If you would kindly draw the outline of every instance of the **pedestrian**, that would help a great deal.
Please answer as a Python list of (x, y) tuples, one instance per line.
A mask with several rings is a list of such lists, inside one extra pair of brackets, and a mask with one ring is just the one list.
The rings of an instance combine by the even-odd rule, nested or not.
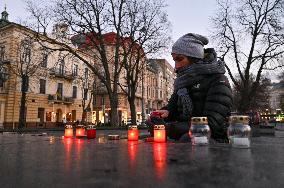
[[(200, 34), (189, 33), (179, 38), (173, 45), (171, 54), (175, 64), (175, 68), (177, 75), (174, 85), (174, 91), (167, 105), (161, 109), (155, 111), (155, 114), (159, 113), (166, 126), (167, 136), (172, 139), (178, 140), (182, 137), (188, 137), (190, 122), (191, 117), (208, 117), (208, 123), (211, 129), (211, 137), (219, 141), (227, 140), (226, 129), (227, 131), (228, 123), (227, 119), (230, 115), (232, 104), (232, 93), (228, 79), (224, 74), (225, 72), (224, 62), (220, 60), (217, 60), (217, 54), (213, 48), (204, 49), (204, 45), (208, 44), (208, 39)], [(157, 123), (155, 118), (151, 118), (146, 122), (149, 126), (151, 135), (153, 135), (153, 125)]]
[(97, 125), (98, 127), (102, 125), (101, 121), (99, 120)]
[(65, 126), (67, 122), (66, 117), (64, 115), (62, 122), (63, 126)]

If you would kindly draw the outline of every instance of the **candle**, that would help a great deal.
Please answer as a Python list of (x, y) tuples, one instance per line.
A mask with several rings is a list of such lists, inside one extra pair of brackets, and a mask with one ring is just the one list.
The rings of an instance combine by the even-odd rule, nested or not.
[(166, 142), (166, 135), (165, 126), (163, 125), (155, 125), (154, 128), (154, 142)]
[(76, 129), (76, 137), (81, 137), (85, 136), (85, 129), (83, 125), (78, 125), (78, 127)]
[(209, 144), (209, 140), (211, 135), (210, 128), (208, 124), (208, 122), (207, 117), (192, 117), (191, 120), (191, 125), (189, 131), (189, 136), (191, 140), (191, 144), (194, 145), (205, 145)]
[(87, 137), (88, 139), (92, 139), (96, 138), (96, 129), (94, 125), (89, 125), (87, 128)]
[(229, 122), (230, 124), (228, 128), (227, 134), (229, 139), (229, 141), (232, 146), (232, 147), (245, 148), (250, 148), (251, 131), (251, 127), (249, 125), (249, 116), (239, 115), (235, 115), (237, 116), (230, 116)]
[(64, 137), (69, 138), (73, 137), (73, 129), (72, 125), (66, 125), (65, 128)]
[(139, 136), (139, 134), (138, 129), (136, 125), (131, 125), (133, 126), (129, 126), (128, 129), (128, 141), (137, 141)]

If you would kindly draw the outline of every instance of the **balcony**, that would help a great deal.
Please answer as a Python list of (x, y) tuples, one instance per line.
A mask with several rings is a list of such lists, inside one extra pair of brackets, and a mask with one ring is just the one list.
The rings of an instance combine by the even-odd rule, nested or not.
[(72, 72), (67, 71), (58, 69), (59, 68), (51, 68), (50, 71), (50, 75), (55, 77), (60, 78), (66, 79), (71, 81), (75, 79), (75, 77), (72, 73)]
[(60, 103), (68, 104), (72, 104), (74, 103), (74, 99), (71, 97), (66, 97), (64, 96), (60, 97), (56, 95), (50, 95), (52, 94), (48, 95), (48, 100), (49, 102)]

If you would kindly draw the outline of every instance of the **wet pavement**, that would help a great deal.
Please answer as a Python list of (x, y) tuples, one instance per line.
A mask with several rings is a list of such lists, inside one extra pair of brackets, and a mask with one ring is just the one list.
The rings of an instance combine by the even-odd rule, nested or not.
[[(0, 134), (0, 187), (99, 187), (169, 187), (284, 187), (284, 131), (276, 131), (274, 135), (253, 137), (250, 149), (231, 148), (228, 144), (212, 144), (208, 146), (193, 146), (189, 143), (178, 143), (174, 142), (162, 143), (151, 143), (140, 140), (136, 142), (129, 142), (125, 139), (111, 140), (106, 139), (108, 134), (119, 134), (122, 138), (126, 138), (126, 131), (121, 130), (111, 131), (98, 130), (96, 139), (89, 140), (85, 138), (79, 139), (69, 139), (63, 138), (63, 132), (49, 132), (45, 134), (16, 134), (6, 133)], [(147, 131), (140, 131), (145, 135)]]

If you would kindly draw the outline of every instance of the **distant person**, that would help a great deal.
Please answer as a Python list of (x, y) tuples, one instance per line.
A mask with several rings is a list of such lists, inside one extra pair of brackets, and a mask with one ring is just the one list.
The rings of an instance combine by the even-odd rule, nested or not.
[[(168, 137), (172, 139), (179, 140), (182, 136), (188, 137), (190, 122), (191, 117), (197, 117), (206, 116), (208, 119), (208, 123), (211, 129), (211, 138), (221, 141), (227, 141), (227, 136), (226, 132), (228, 125), (227, 119), (230, 115), (232, 104), (232, 93), (228, 79), (224, 74), (225, 72), (224, 62), (217, 59), (216, 51), (212, 48), (204, 49), (204, 45), (208, 44), (208, 39), (200, 34), (188, 33), (177, 40), (173, 45), (171, 54), (174, 61), (177, 77), (174, 83), (174, 91), (167, 105), (160, 110), (156, 110), (156, 115), (158, 112), (165, 123)], [(149, 126), (151, 135), (153, 135), (153, 125), (157, 122), (153, 122), (151, 116), (147, 123)]]
[(62, 123), (63, 121), (63, 126), (65, 126), (67, 122), (66, 117), (63, 117)]
[(97, 124), (97, 126), (101, 126), (102, 124), (100, 120), (99, 120)]

